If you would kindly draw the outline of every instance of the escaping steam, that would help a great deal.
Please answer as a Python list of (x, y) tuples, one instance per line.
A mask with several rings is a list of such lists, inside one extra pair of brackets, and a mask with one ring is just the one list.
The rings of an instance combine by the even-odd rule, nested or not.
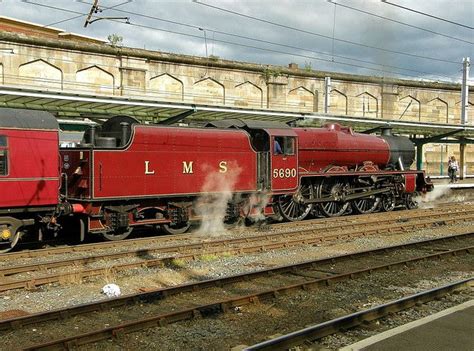
[(435, 207), (438, 203), (455, 202), (462, 202), (468, 199), (465, 192), (459, 193), (456, 192), (451, 189), (448, 184), (437, 184), (432, 191), (421, 195), (416, 197), (415, 199), (418, 203), (420, 208), (430, 208)]
[(246, 202), (243, 208), (244, 213), (255, 223), (262, 222), (266, 219), (264, 214), (264, 210), (268, 203), (270, 198), (269, 194), (263, 193), (256, 194), (252, 194)]
[(236, 165), (232, 165), (224, 174), (208, 166), (202, 171), (207, 174), (201, 191), (203, 194), (196, 200), (195, 207), (196, 215), (201, 216), (201, 225), (197, 233), (208, 235), (211, 234), (225, 233), (224, 221), (226, 216), (228, 203), (232, 200), (233, 194), (241, 169)]

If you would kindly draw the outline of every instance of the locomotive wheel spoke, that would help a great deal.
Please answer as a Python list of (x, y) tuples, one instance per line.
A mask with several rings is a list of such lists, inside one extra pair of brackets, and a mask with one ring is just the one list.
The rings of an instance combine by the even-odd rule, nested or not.
[(278, 210), (281, 215), (285, 220), (290, 221), (297, 221), (305, 219), (311, 212), (314, 204), (305, 204), (303, 201), (306, 199), (311, 199), (313, 196), (313, 188), (311, 184), (302, 184), (294, 195), (283, 195), (279, 197), (278, 202)]
[(349, 206), (349, 202), (337, 200), (342, 197), (344, 189), (346, 185), (344, 182), (339, 181), (332, 179), (324, 179), (318, 187), (317, 196), (321, 198), (328, 197), (335, 197), (337, 201), (330, 201), (320, 204), (319, 207), (322, 214), (327, 217), (333, 217), (340, 216), (345, 213)]
[(405, 205), (407, 209), (414, 209), (418, 207), (418, 203), (417, 202), (414, 198), (413, 194), (406, 194), (405, 201)]
[(377, 210), (380, 204), (380, 200), (382, 200), (378, 197), (374, 197), (376, 198), (364, 198), (355, 200), (352, 202), (353, 208), (357, 213), (364, 214), (371, 213)]
[(395, 208), (396, 204), (396, 202), (395, 195), (391, 193), (389, 194), (385, 194), (382, 196), (381, 203), (381, 208), (382, 210), (387, 212), (391, 211)]

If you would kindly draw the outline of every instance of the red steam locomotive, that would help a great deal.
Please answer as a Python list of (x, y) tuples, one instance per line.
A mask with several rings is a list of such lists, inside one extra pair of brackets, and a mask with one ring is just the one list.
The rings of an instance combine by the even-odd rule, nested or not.
[(79, 236), (82, 241), (88, 233), (97, 233), (112, 241), (126, 238), (134, 227), (146, 225), (158, 226), (168, 233), (182, 233), (188, 229), (192, 221), (201, 220), (209, 206), (215, 205), (224, 212), (225, 221), (230, 222), (242, 217), (250, 219), (263, 215), (291, 221), (301, 220), (310, 215), (338, 216), (349, 212), (366, 213), (383, 210), (390, 211), (400, 204), (410, 209), (415, 206), (414, 194), (432, 190), (432, 184), (422, 171), (408, 170), (414, 159), (415, 148), (408, 138), (391, 136), (388, 129), (379, 136), (354, 133), (351, 128), (330, 124), (323, 128), (293, 128), (281, 123), (232, 120), (213, 122), (202, 128), (180, 127), (141, 124), (133, 118), (120, 116), (109, 119), (102, 126), (88, 128), (80, 145), (58, 149), (59, 125), (52, 113), (5, 108), (0, 110), (0, 246), (1, 251), (9, 251), (25, 234), (36, 234), (35, 240), (42, 240), (44, 235), (56, 234), (61, 227), (79, 228)]

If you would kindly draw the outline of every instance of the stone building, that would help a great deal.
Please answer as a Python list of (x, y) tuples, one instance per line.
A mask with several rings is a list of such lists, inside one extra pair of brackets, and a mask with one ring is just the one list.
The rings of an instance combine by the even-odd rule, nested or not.
[[(388, 120), (426, 122), (453, 125), (460, 124), (461, 104), (461, 86), (456, 84), (355, 75), (298, 68), (294, 63), (284, 67), (225, 60), (214, 57), (205, 58), (123, 47), (111, 46), (103, 41), (0, 16), (0, 86), (34, 89), (68, 93), (108, 96), (139, 97), (146, 100), (178, 102), (235, 107), (314, 113), (325, 113), (325, 77), (331, 77), (329, 114), (351, 117), (362, 117)], [(459, 156), (459, 145), (428, 144), (424, 148), (424, 166), (431, 175), (445, 174), (448, 155), (453, 154)], [(467, 146), (466, 162), (468, 174), (474, 174), (474, 159), (471, 147)], [(468, 124), (474, 124), (474, 107), (468, 111)], [(474, 105), (474, 93), (469, 96), (469, 106)]]

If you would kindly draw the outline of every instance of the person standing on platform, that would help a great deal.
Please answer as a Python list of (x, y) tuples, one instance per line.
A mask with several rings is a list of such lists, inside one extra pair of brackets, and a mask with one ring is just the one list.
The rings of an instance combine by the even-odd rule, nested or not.
[(459, 168), (458, 163), (453, 155), (449, 158), (448, 165), (448, 174), (450, 179), (450, 183), (454, 183), (457, 182), (457, 172)]

